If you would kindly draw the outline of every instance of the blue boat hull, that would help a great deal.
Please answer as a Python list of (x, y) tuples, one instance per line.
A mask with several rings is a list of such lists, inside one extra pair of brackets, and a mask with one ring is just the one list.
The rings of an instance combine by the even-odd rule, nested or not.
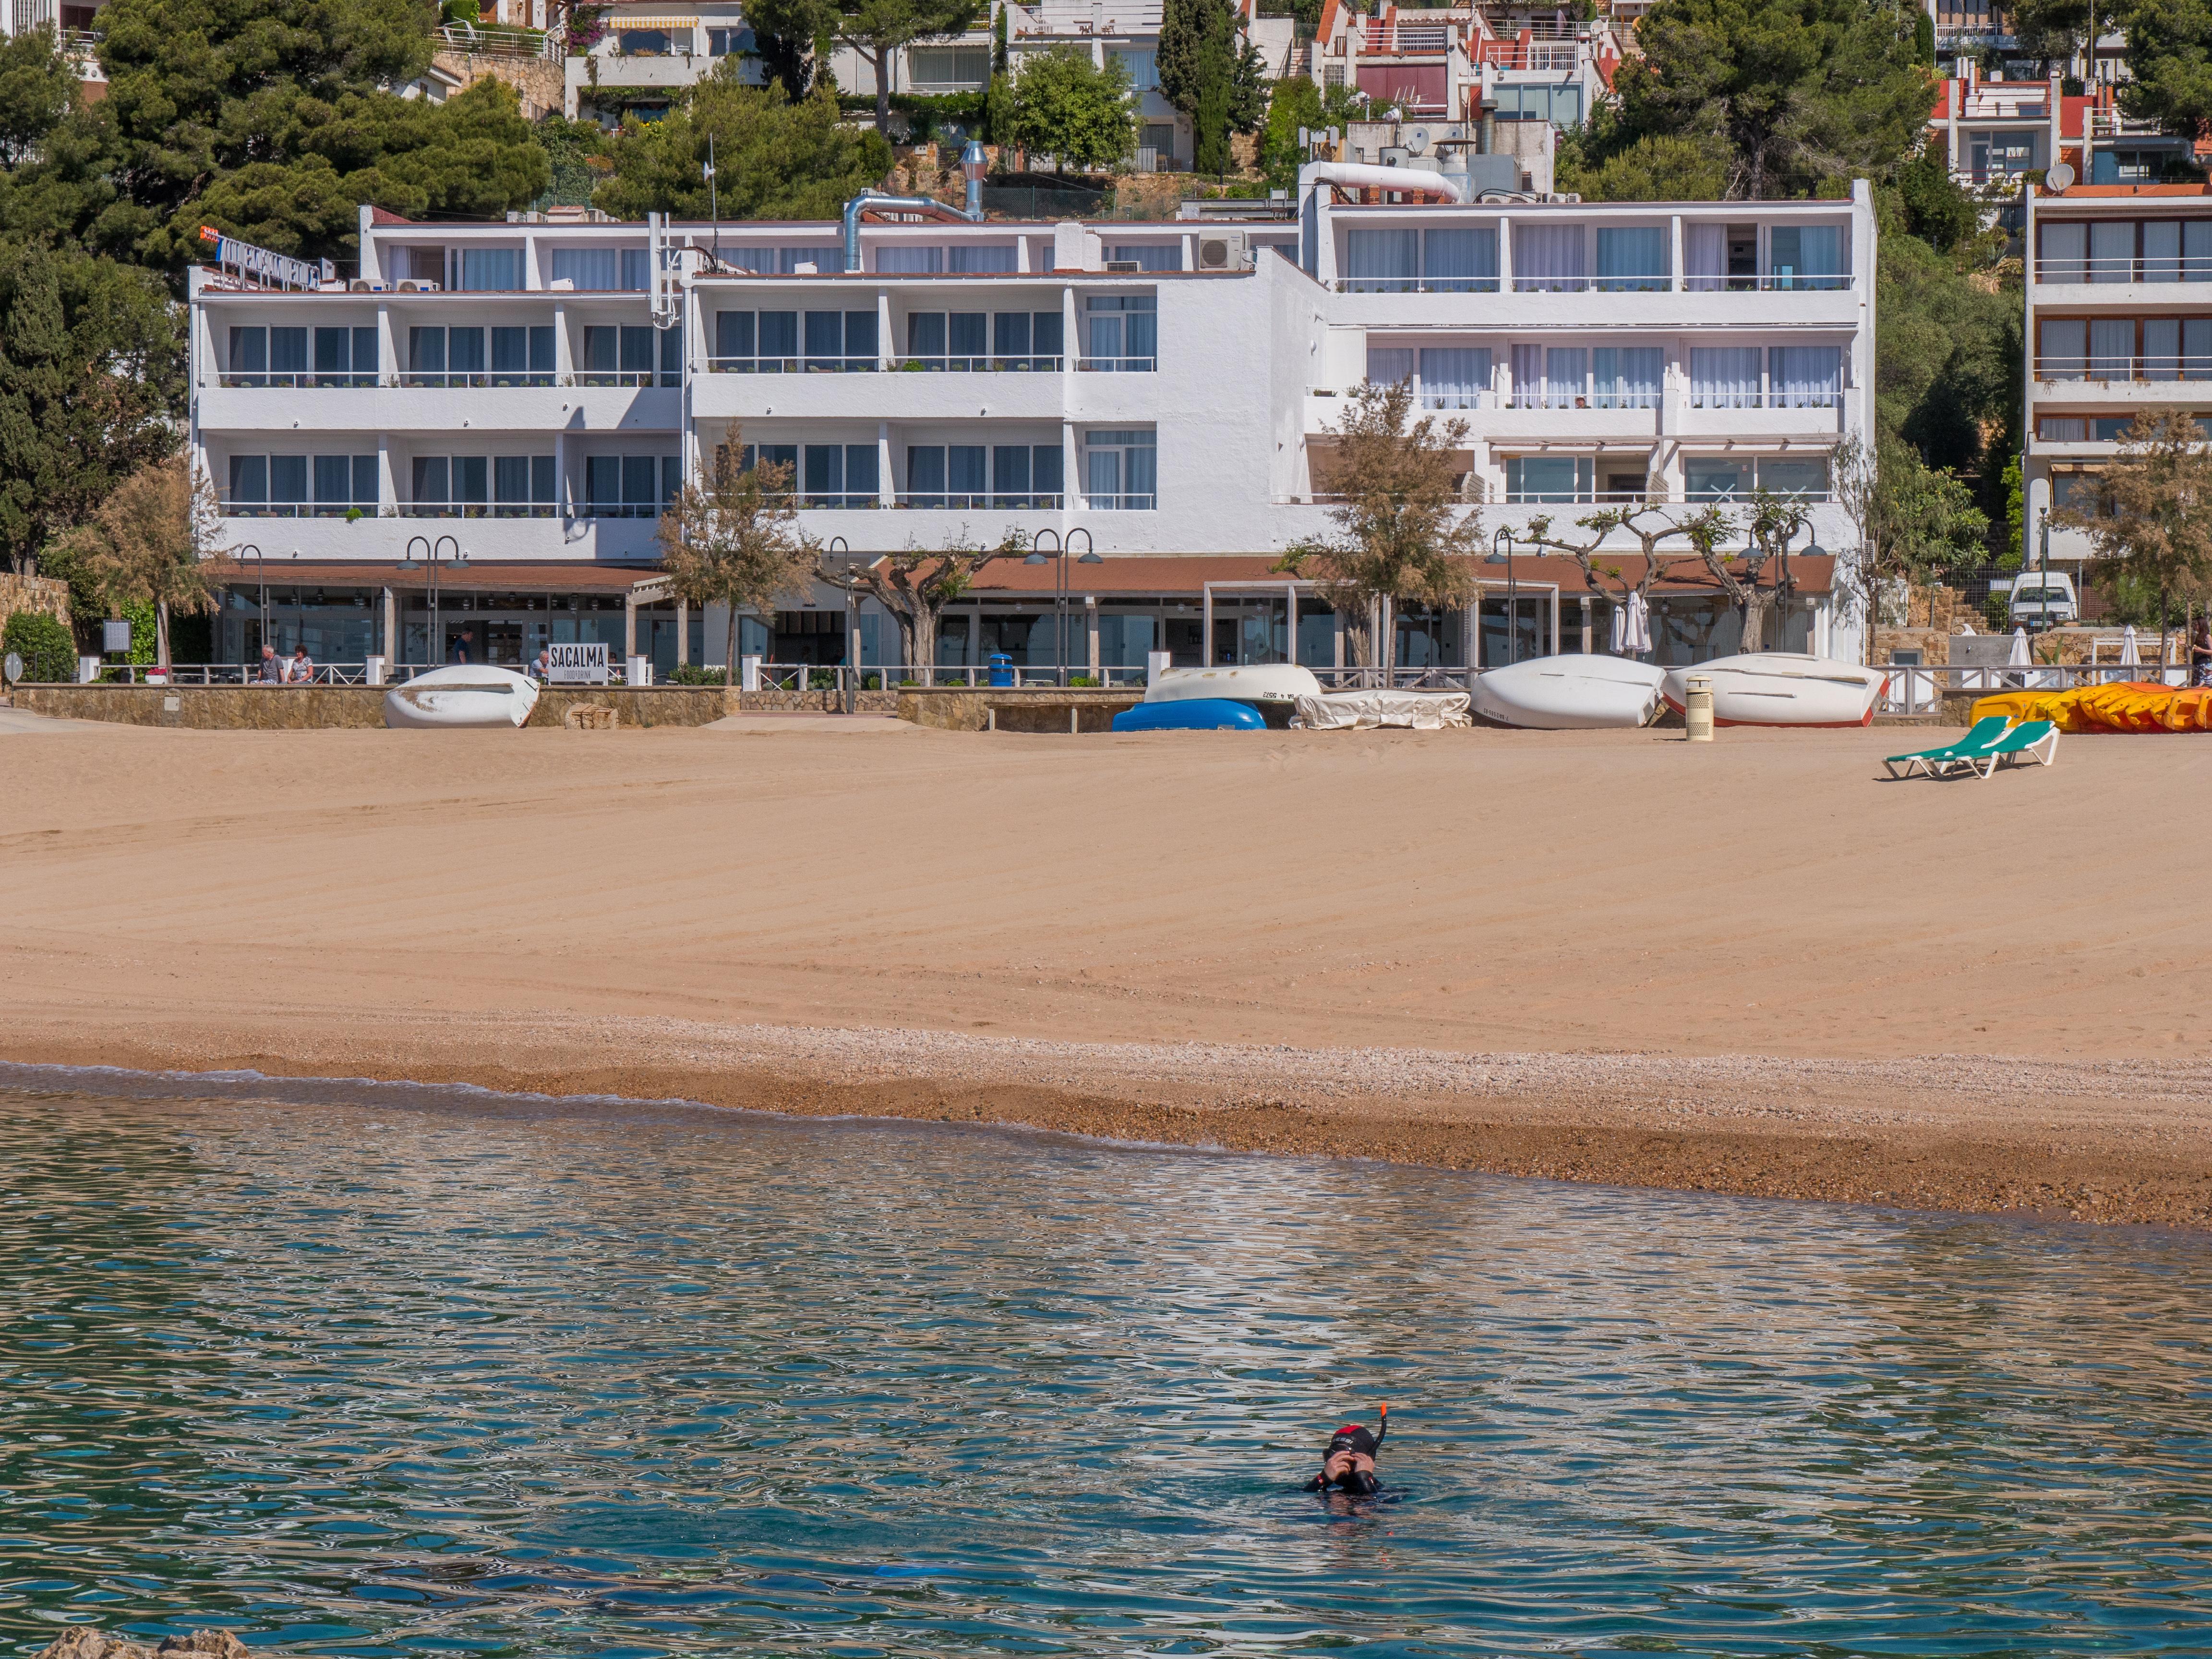
[(1224, 699), (1193, 699), (1139, 704), (1113, 717), (1112, 727), (1116, 732), (1181, 730), (1266, 730), (1267, 725), (1258, 711), (1247, 703)]

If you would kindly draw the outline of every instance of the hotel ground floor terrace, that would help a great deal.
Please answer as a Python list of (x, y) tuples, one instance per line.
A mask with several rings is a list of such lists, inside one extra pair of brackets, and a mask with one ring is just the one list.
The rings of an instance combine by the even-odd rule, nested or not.
[[(212, 641), (217, 663), (251, 664), (265, 640), (285, 656), (301, 645), (319, 665), (359, 664), (375, 655), (398, 665), (474, 661), (522, 668), (548, 644), (603, 643), (612, 663), (643, 657), (659, 679), (688, 665), (724, 667), (727, 655), (727, 612), (684, 605), (657, 569), (643, 565), (477, 561), (404, 569), (384, 562), (276, 559), (223, 563)], [(1138, 678), (1155, 652), (1183, 666), (1296, 661), (1322, 671), (1353, 665), (1342, 620), (1312, 584), (1277, 570), (1278, 555), (996, 561), (941, 617), (934, 667), (979, 671), (1001, 655), (1018, 669)], [(1462, 672), (1542, 655), (1608, 649), (1620, 581), (1638, 582), (1644, 561), (1609, 556), (1595, 592), (1572, 558), (1516, 556), (1510, 562), (1479, 562), (1479, 600), (1460, 610), (1394, 607), (1389, 620), (1401, 669)], [(777, 665), (909, 671), (896, 622), (871, 599), (848, 614), (842, 595), (825, 585), (793, 608), (739, 617), (738, 654)], [(1650, 591), (1653, 659), (1668, 665), (1734, 654), (1743, 638), (1741, 611), (1708, 572), (1672, 559)], [(1856, 631), (1839, 628), (1834, 558), (1811, 555), (1788, 561), (1793, 591), (1771, 609), (1765, 641), (1768, 647), (1856, 656)], [(1769, 592), (1783, 573), (1770, 565), (1759, 585)]]

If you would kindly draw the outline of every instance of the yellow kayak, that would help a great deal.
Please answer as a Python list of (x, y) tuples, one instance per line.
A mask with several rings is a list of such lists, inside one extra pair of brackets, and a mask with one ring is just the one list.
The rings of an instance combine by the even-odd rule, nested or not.
[(2156, 683), (2125, 682), (2057, 691), (2016, 691), (1982, 697), (1972, 705), (1974, 720), (1998, 714), (2014, 722), (2047, 719), (2064, 732), (2212, 732), (2212, 688), (2178, 688)]

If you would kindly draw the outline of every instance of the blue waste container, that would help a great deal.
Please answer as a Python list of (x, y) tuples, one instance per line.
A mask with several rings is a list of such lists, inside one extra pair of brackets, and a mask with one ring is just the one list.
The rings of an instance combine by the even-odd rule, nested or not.
[(992, 689), (1012, 689), (1017, 683), (1010, 653), (991, 653), (988, 659), (988, 684)]

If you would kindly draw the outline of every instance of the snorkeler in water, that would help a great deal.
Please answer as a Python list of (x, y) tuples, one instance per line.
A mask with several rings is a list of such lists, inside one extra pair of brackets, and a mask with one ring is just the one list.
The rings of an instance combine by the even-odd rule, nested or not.
[(1380, 1488), (1375, 1463), (1388, 1428), (1388, 1405), (1382, 1405), (1377, 1431), (1371, 1433), (1361, 1424), (1347, 1424), (1338, 1429), (1328, 1442), (1321, 1474), (1310, 1480), (1304, 1489), (1310, 1492), (1340, 1491), (1362, 1496), (1372, 1495)]

